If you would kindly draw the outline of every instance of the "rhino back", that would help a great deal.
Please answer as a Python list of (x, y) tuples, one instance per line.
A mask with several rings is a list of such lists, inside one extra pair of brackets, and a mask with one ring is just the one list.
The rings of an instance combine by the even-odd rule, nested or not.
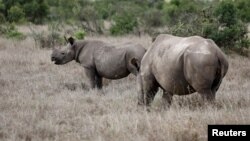
[(191, 43), (187, 42), (185, 38), (175, 37), (170, 37), (172, 36), (166, 38), (165, 40), (164, 38), (162, 42), (157, 43), (157, 46), (154, 46), (154, 52), (151, 58), (152, 58), (152, 73), (154, 74), (155, 78), (158, 82), (163, 88), (176, 93), (186, 93), (185, 88), (186, 87), (188, 86), (188, 82), (186, 80), (184, 76), (183, 69), (183, 55), (185, 51)]
[[(80, 62), (82, 66), (88, 68), (95, 67), (94, 64), (94, 54), (95, 50), (99, 49), (97, 48), (101, 48), (107, 45), (106, 44), (106, 43), (99, 41), (86, 41), (84, 42), (79, 42), (77, 45), (78, 48), (82, 48), (80, 53), (78, 57)], [(82, 46), (83, 45), (85, 46)]]
[(126, 58), (126, 52), (125, 50), (112, 47), (104, 47), (100, 48), (97, 48), (94, 53), (94, 63), (98, 74), (106, 78), (111, 79), (117, 79), (122, 78), (128, 75), (129, 73), (128, 69), (127, 71), (125, 56)]
[(188, 79), (186, 78), (185, 73), (186, 72), (190, 73), (192, 77), (193, 75), (191, 69), (185, 66), (185, 59), (191, 59), (192, 67), (201, 67), (207, 64), (215, 66), (218, 60), (209, 58), (216, 58), (216, 51), (215, 47), (210, 45), (204, 38), (196, 36), (184, 38), (172, 36), (165, 36), (164, 39), (161, 35), (161, 40), (156, 41), (150, 49), (152, 50), (144, 55), (143, 62), (145, 64), (149, 63), (148, 66), (151, 70), (150, 70), (154, 75), (155, 78), (162, 87), (167, 90), (171, 91), (175, 93), (184, 94), (188, 94), (188, 88), (190, 83)]
[[(131, 44), (127, 44), (125, 47), (121, 48), (127, 52), (126, 55), (126, 60), (129, 61), (133, 58), (135, 58), (139, 60), (141, 62), (142, 59), (146, 51), (146, 50), (142, 45), (138, 44), (137, 44), (129, 43)], [(128, 61), (127, 63), (129, 63)]]

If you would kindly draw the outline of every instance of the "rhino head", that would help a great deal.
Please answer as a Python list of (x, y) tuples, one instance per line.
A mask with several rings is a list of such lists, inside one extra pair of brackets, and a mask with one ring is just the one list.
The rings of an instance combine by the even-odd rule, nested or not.
[(76, 53), (74, 45), (75, 41), (74, 38), (71, 37), (67, 39), (65, 37), (66, 42), (68, 43), (67, 46), (60, 49), (56, 48), (54, 48), (51, 56), (51, 61), (55, 63), (57, 65), (62, 65), (67, 63), (75, 59), (75, 55)]

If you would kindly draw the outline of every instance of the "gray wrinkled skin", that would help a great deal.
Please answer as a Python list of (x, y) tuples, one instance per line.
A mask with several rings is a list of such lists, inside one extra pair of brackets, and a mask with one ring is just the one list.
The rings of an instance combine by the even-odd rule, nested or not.
[(113, 79), (118, 79), (123, 78), (127, 76), (131, 73), (137, 75), (139, 68), (140, 63), (137, 65), (131, 65), (131, 59), (134, 58), (138, 59), (139, 63), (147, 49), (138, 44), (130, 43), (124, 44), (119, 47), (114, 47), (107, 44), (101, 41), (91, 40), (74, 41), (74, 38), (69, 38), (68, 41), (69, 42), (68, 46), (63, 49), (54, 49), (51, 56), (51, 60), (55, 62), (55, 64), (60, 65), (65, 64), (73, 60), (81, 64), (85, 71), (86, 75), (88, 78), (90, 83), (90, 87), (93, 88), (97, 87), (98, 88), (102, 88), (102, 78)]
[(164, 107), (170, 106), (172, 99), (173, 94), (179, 95), (183, 95), (190, 94), (196, 92), (202, 95), (205, 101), (212, 102), (215, 98), (215, 94), (219, 87), (223, 78), (226, 74), (228, 69), (228, 62), (224, 54), (217, 46), (212, 40), (203, 38), (198, 36), (186, 37), (180, 37), (164, 34), (160, 34), (156, 39), (153, 44), (151, 48), (148, 49), (141, 61), (141, 65), (139, 73), (137, 76), (137, 80), (139, 97), (138, 98), (139, 100), (138, 105), (145, 105), (149, 106), (151, 102), (152, 102), (159, 87), (163, 89), (163, 99)]

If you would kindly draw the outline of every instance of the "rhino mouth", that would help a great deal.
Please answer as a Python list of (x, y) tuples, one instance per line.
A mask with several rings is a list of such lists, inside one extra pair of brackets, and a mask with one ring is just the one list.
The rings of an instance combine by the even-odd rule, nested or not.
[(59, 65), (63, 63), (59, 60), (53, 57), (52, 56), (51, 61), (55, 63), (53, 64)]
[(59, 65), (61, 64), (60, 61), (54, 61), (54, 64)]

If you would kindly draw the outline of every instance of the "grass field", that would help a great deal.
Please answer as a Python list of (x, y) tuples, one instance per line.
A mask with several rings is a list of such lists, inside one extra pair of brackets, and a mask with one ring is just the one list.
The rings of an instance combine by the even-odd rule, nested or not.
[[(196, 94), (185, 96), (174, 96), (173, 104), (168, 111), (161, 108), (161, 97), (162, 91), (159, 91), (153, 103), (151, 112), (147, 112), (142, 108), (137, 107), (136, 80), (133, 75), (123, 79), (113, 81), (105, 80), (105, 85), (102, 91), (86, 89), (86, 80), (81, 66), (74, 62), (61, 66), (54, 65), (50, 60), (51, 49), (40, 49), (36, 47), (34, 41), (29, 38), (23, 41), (13, 41), (0, 38), (0, 141), (48, 141), (52, 140), (61, 141), (81, 141), (85, 140), (90, 141), (207, 141), (207, 124), (250, 124), (250, 58), (233, 55), (229, 55), (229, 70), (216, 96), (216, 104), (212, 105), (204, 105), (200, 102), (201, 98)], [(127, 37), (91, 37), (91, 39), (99, 39), (110, 43), (135, 42), (142, 43), (147, 49), (151, 43), (151, 39), (146, 36), (140, 37), (129, 36)]]

